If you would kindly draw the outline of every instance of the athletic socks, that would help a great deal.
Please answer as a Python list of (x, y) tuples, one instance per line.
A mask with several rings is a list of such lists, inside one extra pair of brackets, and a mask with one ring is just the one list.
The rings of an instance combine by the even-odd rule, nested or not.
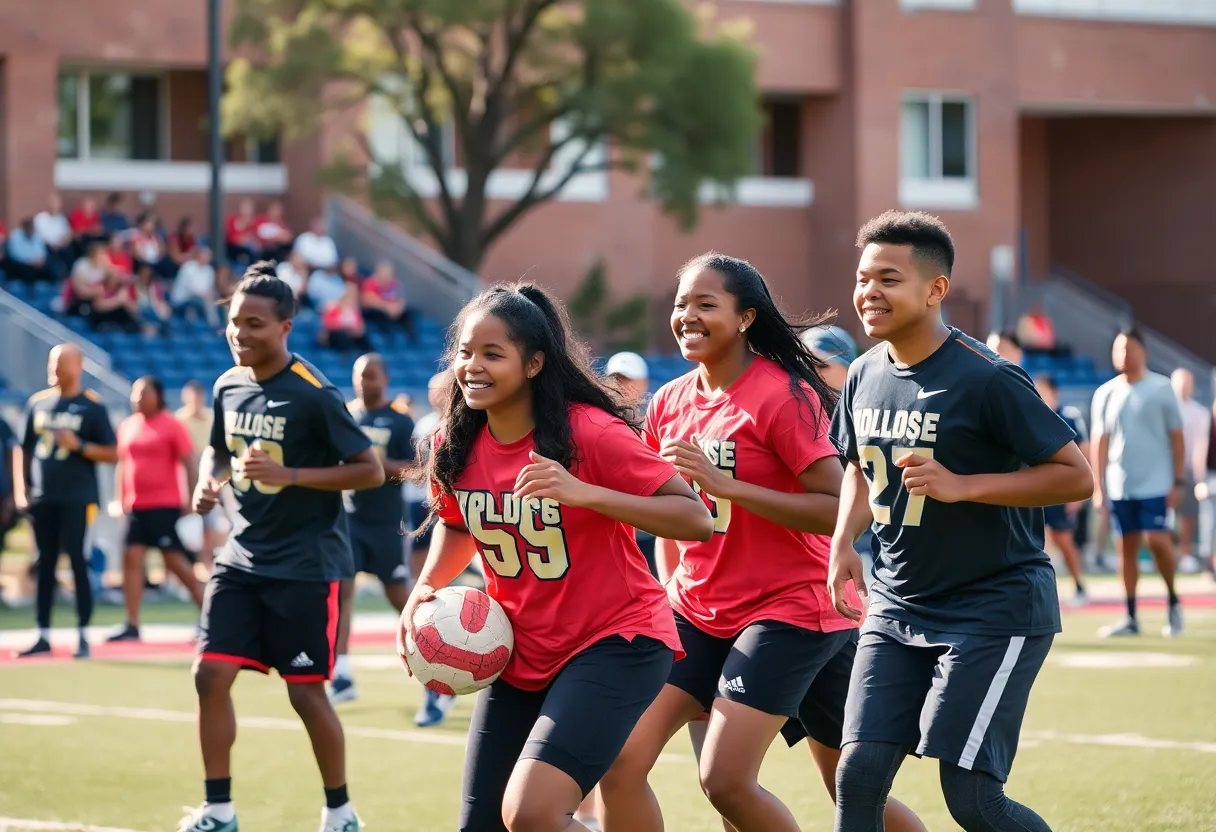
[(1170, 587), (1172, 588), (1167, 588), (1168, 598), (1168, 602), (1170, 606), (1174, 606), (1179, 604), (1179, 599), (1174, 588)]
[(343, 654), (336, 657), (334, 665), (333, 674), (335, 678), (351, 679), (349, 654)]
[(1129, 596), (1126, 601), (1128, 617), (1134, 621), (1136, 620), (1136, 598), (1133, 596)]
[(39, 638), (45, 641), (49, 642), (50, 638), (50, 627), (39, 627)]
[(1075, 583), (1076, 593), (1083, 595), (1085, 594), (1085, 590), (1083, 584), (1080, 580), (1076, 580)]
[(222, 823), (230, 822), (235, 816), (235, 809), (231, 799), (231, 778), (222, 778), (208, 779), (204, 781), (205, 791), (205, 801), (204, 808), (208, 816)]
[(349, 805), (349, 800), (347, 786), (344, 784), (333, 789), (327, 788), (325, 790), (326, 808), (331, 812)]

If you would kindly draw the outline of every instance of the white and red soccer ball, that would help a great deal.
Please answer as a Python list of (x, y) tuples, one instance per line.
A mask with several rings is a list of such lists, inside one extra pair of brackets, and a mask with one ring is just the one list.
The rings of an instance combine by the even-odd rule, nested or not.
[(513, 633), (509, 620), (500, 604), (482, 591), (471, 587), (447, 587), (436, 591), (432, 599), (419, 605), (414, 613), (414, 628), (416, 640), (410, 637), (404, 618), (400, 621), (397, 636), (397, 651), (403, 663), (428, 689), (441, 694), (466, 695), (487, 687), (497, 679), (505, 668), (513, 649)]

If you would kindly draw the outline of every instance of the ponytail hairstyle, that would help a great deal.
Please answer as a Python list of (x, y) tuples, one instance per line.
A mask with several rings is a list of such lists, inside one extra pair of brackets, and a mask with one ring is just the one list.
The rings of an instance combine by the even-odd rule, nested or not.
[[(534, 423), (533, 440), (536, 452), (568, 468), (577, 459), (568, 412), (570, 405), (581, 404), (596, 407), (627, 422), (634, 430), (641, 430), (636, 417), (607, 388), (593, 368), (590, 352), (572, 333), (563, 305), (531, 282), (491, 287), (467, 303), (449, 329), (444, 366), (451, 366), (456, 357), (464, 324), (476, 312), (495, 316), (505, 324), (509, 338), (519, 349), (524, 362), (543, 352), (543, 365), (537, 376), (524, 382), (531, 385)], [(487, 412), (469, 408), (453, 375), (449, 373), (442, 389), (441, 424), (437, 431), (443, 442), (430, 454), (428, 448), (420, 448), (418, 458), (428, 460), (414, 478), (436, 483), (443, 493), (450, 495), (466, 464), (473, 444), (487, 422)]]
[[(277, 267), (274, 261), (264, 260), (250, 264), (232, 294), (242, 294), (267, 298), (273, 301), (276, 316), (282, 321), (292, 320), (297, 310), (297, 300), (291, 287), (277, 276)], [(231, 302), (231, 297), (222, 302)]]
[[(788, 374), (791, 393), (805, 405), (810, 415), (809, 423), (817, 427), (830, 417), (839, 396), (821, 377), (819, 370), (827, 365), (814, 355), (799, 336), (801, 331), (830, 323), (835, 317), (834, 311), (806, 319), (791, 319), (786, 317), (777, 306), (762, 275), (747, 261), (711, 251), (687, 261), (678, 273), (678, 277), (694, 271), (709, 269), (722, 276), (725, 291), (735, 298), (737, 312), (754, 309), (756, 317), (746, 331), (745, 337), (750, 351), (776, 363)], [(806, 386), (815, 392), (818, 401), (813, 401), (806, 391)]]

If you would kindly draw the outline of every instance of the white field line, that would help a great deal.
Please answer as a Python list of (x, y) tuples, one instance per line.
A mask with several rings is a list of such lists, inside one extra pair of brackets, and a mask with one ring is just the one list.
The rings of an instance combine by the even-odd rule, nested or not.
[(0, 832), (137, 832), (135, 830), (96, 826), (87, 824), (73, 823), (4, 817), (0, 817)]
[(1029, 731), (1022, 734), (1025, 738), (1034, 741), (1062, 742), (1072, 744), (1091, 745), (1163, 750), (1180, 750), (1204, 753), (1216, 754), (1216, 742), (1167, 740), (1147, 737), (1137, 734), (1118, 734), (1096, 735), (1078, 734), (1050, 731)]
[[(196, 717), (195, 713), (146, 708), (116, 707), (38, 700), (0, 699), (0, 712), (9, 711), (70, 716), (85, 716), (194, 724)], [(467, 743), (465, 737), (450, 734), (405, 730), (376, 728), (345, 724), (344, 731), (347, 736), (357, 736), (365, 738), (462, 747)], [(238, 726), (244, 728), (259, 728), (271, 730), (302, 731), (304, 726), (297, 720), (265, 717), (238, 717)], [(691, 755), (665, 753), (659, 757), (661, 762), (686, 764), (692, 761)]]

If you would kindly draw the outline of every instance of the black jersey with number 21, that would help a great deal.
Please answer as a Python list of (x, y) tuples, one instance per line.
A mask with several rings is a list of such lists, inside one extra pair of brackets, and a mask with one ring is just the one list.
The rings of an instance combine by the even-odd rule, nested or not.
[(231, 460), (231, 484), (239, 509), (230, 539), (216, 557), (217, 563), (278, 580), (330, 581), (353, 577), (353, 563), (340, 492), (290, 486), (270, 486), (244, 478), (240, 461), (251, 448), (260, 448), (277, 462), (289, 468), (333, 467), (371, 447), (369, 440), (351, 416), (339, 391), (313, 366), (293, 354), (291, 363), (281, 372), (259, 383), (247, 368), (235, 367), (217, 379), (214, 389), (214, 418), (211, 442), (218, 465)]
[(898, 367), (889, 356), (887, 344), (880, 344), (853, 363), (833, 420), (833, 440), (842, 454), (860, 467), (869, 482), (874, 534), (878, 541), (869, 613), (940, 632), (996, 636), (1058, 633), (1060, 623), (1054, 571), (1043, 549), (1043, 514), (1041, 508), (1014, 508), (969, 502), (947, 503), (908, 495), (895, 462), (907, 453), (928, 456), (956, 475), (1004, 473), (1043, 463), (1075, 438), (1072, 429), (1044, 402), (1023, 370), (955, 329), (930, 357), (911, 367)]

